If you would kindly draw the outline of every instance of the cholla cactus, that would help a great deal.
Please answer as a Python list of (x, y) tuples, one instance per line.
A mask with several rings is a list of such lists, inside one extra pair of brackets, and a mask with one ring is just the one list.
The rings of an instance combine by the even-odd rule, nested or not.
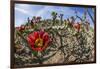
[[(92, 31), (90, 30), (89, 21), (89, 19), (87, 22), (85, 18), (85, 24), (84, 21), (81, 16), (80, 18), (77, 13), (76, 18), (75, 16), (71, 16), (71, 18), (67, 18), (65, 19), (63, 18), (64, 14), (59, 14), (55, 12), (52, 12), (51, 15), (52, 15), (52, 19), (42, 19), (41, 16), (35, 17), (37, 16), (32, 16), (34, 17), (30, 20), (28, 16), (27, 21), (28, 22), (24, 25), (22, 25), (20, 26), (15, 28), (15, 49), (16, 47), (15, 56), (15, 64), (19, 66), (22, 65), (29, 65), (46, 64), (63, 63), (68, 63), (75, 62), (73, 63), (81, 62), (85, 62), (92, 61), (94, 58), (93, 51), (94, 53), (93, 47), (94, 49), (94, 30)], [(57, 15), (60, 15), (60, 19), (57, 19)], [(75, 21), (78, 17), (80, 21)], [(87, 31), (83, 29), (87, 29)], [(66, 25), (66, 26), (63, 25), (67, 24)], [(85, 28), (81, 28), (83, 27)]]

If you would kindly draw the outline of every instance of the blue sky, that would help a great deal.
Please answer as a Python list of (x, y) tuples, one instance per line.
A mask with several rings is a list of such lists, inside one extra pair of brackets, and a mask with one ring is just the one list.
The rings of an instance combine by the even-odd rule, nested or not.
[[(51, 13), (53, 11), (57, 12), (59, 14), (64, 14), (63, 18), (66, 19), (69, 17), (74, 16), (75, 16), (75, 10), (77, 10), (78, 14), (78, 16), (82, 17), (84, 12), (84, 7), (69, 7), (59, 6), (55, 6), (41, 5), (36, 5), (32, 4), (34, 5), (30, 4), (15, 4), (15, 9), (14, 7), (15, 13), (15, 27), (22, 25), (20, 24), (25, 24), (27, 21), (28, 16), (30, 19), (34, 16), (41, 16), (43, 20), (44, 19), (52, 18)], [(93, 23), (88, 15), (87, 14), (87, 18), (90, 22), (91, 26), (93, 26)], [(92, 15), (93, 17), (93, 14), (91, 10), (91, 8), (89, 8), (89, 11)], [(79, 21), (78, 19), (77, 21)]]

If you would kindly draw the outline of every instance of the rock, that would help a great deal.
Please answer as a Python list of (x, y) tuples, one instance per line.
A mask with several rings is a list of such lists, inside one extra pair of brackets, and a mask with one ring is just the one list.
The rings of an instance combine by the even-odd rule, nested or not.
[(50, 64), (59, 63), (63, 63), (64, 61), (64, 54), (60, 51), (58, 51), (55, 55), (46, 61), (43, 62), (43, 64)]
[(68, 60), (69, 62), (74, 61), (75, 61), (76, 57), (72, 55), (71, 55)]
[(60, 39), (57, 35), (55, 39), (56, 39), (56, 42), (57, 48), (61, 46), (60, 41)]

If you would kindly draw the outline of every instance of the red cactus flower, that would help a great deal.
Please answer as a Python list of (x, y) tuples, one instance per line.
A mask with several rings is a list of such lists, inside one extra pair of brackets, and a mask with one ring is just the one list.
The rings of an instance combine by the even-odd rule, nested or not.
[(23, 25), (21, 25), (20, 30), (24, 30), (25, 28), (25, 26)]
[(41, 51), (45, 50), (48, 45), (50, 41), (50, 38), (47, 32), (41, 31), (36, 31), (28, 35), (27, 40), (32, 49), (36, 51)]
[(19, 28), (21, 27), (16, 27), (17, 30), (21, 29)]
[(80, 30), (80, 26), (82, 25), (78, 23), (74, 23), (73, 26), (79, 33)]
[(37, 22), (40, 22), (41, 17), (37, 17)]
[(25, 26), (23, 25), (19, 26), (21, 27), (16, 27), (17, 30), (21, 31), (25, 29)]

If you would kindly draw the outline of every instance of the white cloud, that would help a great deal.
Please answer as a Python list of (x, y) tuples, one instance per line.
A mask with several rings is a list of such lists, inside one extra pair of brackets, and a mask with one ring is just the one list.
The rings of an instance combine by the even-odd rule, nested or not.
[(39, 10), (38, 12), (37, 10), (36, 16), (45, 16), (46, 14), (47, 18), (49, 14), (50, 16), (50, 12), (48, 15), (47, 13), (51, 11), (53, 8), (52, 6), (44, 6), (44, 8)]
[(27, 15), (32, 16), (29, 11), (26, 10), (21, 8), (15, 7), (15, 10)]
[(21, 14), (25, 14), (29, 16), (32, 16), (32, 14), (30, 10), (31, 10), (31, 5), (25, 4), (15, 4), (15, 13), (17, 11), (23, 13)]

